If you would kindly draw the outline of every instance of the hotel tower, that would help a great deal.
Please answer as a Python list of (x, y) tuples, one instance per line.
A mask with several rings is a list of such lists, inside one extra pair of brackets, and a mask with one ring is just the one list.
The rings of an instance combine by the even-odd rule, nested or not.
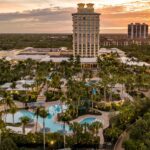
[(95, 12), (94, 9), (94, 4), (88, 3), (90, 4), (86, 4), (80, 3), (79, 5), (78, 3), (78, 8), (77, 13), (73, 13), (72, 15), (73, 21), (73, 54), (74, 56), (87, 57), (96, 57), (98, 54), (99, 48), (100, 46), (99, 41), (100, 43), (99, 36), (99, 30), (100, 14)]

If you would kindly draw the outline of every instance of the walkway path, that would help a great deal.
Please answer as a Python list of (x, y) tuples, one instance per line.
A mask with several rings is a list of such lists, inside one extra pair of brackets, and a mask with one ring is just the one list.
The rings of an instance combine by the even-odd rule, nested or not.
[(128, 100), (133, 101), (133, 97), (124, 91), (120, 93), (121, 100), (122, 99), (130, 99)]
[(39, 102), (43, 102), (44, 101), (45, 103), (46, 99), (45, 93), (47, 89), (47, 84), (45, 84), (42, 88), (37, 98), (38, 103)]
[(118, 139), (115, 145), (114, 150), (124, 150), (123, 146), (122, 148), (123, 141), (124, 141), (127, 134), (126, 132), (123, 132)]
[(99, 133), (100, 139), (100, 144), (104, 144), (104, 141), (103, 130), (109, 127), (109, 123), (110, 117), (109, 118), (110, 114), (111, 113), (107, 112), (101, 111), (102, 115), (101, 115), (103, 122), (103, 127), (104, 128), (100, 129)]
[(129, 131), (131, 128), (136, 122), (135, 122), (129, 126), (119, 137), (114, 147), (114, 150), (124, 150), (124, 148), (122, 146), (124, 141), (128, 139), (129, 137)]

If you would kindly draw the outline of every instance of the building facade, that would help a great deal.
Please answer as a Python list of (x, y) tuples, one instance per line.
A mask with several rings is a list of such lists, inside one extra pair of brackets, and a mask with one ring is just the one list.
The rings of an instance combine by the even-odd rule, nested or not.
[(75, 56), (79, 55), (81, 57), (95, 57), (98, 55), (98, 51), (100, 47), (99, 30), (100, 14), (95, 12), (94, 9), (94, 4), (88, 3), (90, 4), (86, 4), (80, 3), (79, 5), (78, 3), (78, 8), (77, 13), (73, 13), (72, 15), (73, 21), (73, 55)]
[(132, 23), (128, 25), (128, 38), (133, 39), (144, 39), (148, 38), (148, 25), (144, 23), (143, 24), (137, 23), (134, 24)]

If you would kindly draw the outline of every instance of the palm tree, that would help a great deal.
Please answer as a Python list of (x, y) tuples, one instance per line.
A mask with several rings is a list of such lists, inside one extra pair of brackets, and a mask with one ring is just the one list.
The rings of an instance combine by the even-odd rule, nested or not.
[(40, 113), (40, 109), (42, 108), (38, 107), (37, 107), (35, 111), (36, 121), (36, 125), (35, 132), (37, 132), (38, 120)]
[(71, 117), (70, 116), (68, 113), (64, 113), (62, 117), (62, 121), (64, 122), (64, 132), (63, 130), (64, 134), (64, 147), (65, 149), (65, 144), (66, 142), (65, 141), (66, 137), (65, 139), (66, 131), (66, 123), (68, 123)]
[(82, 123), (82, 126), (84, 130), (83, 132), (86, 133), (88, 128), (89, 128), (89, 124), (88, 123), (84, 123), (83, 125)]
[(83, 131), (83, 129), (80, 123), (74, 122), (72, 124), (71, 122), (69, 126), (70, 130), (72, 130), (75, 137), (78, 133)]
[(28, 95), (25, 94), (22, 98), (23, 104), (24, 102), (24, 107), (27, 108), (27, 104), (29, 100), (29, 99)]
[(5, 123), (6, 121), (7, 113), (7, 109), (9, 109), (14, 106), (15, 106), (15, 103), (13, 101), (12, 96), (7, 93), (6, 94), (5, 92), (4, 97), (2, 101), (4, 105), (5, 113)]
[[(67, 100), (66, 96), (64, 95), (62, 95), (60, 99), (61, 103), (62, 101), (62, 107), (63, 105)], [(62, 113), (63, 111), (63, 106), (62, 108)]]
[(25, 134), (25, 129), (26, 125), (30, 122), (30, 118), (26, 116), (24, 116), (20, 118), (20, 120), (22, 124), (22, 133)]
[(60, 79), (60, 75), (58, 73), (54, 73), (52, 76), (51, 85), (54, 89), (56, 88), (60, 88), (60, 83), (61, 85)]
[(45, 118), (50, 114), (44, 109), (46, 108), (41, 108), (40, 113), (39, 114), (41, 118), (42, 116), (43, 120), (43, 142), (44, 150), (45, 150)]
[(89, 130), (95, 135), (96, 135), (97, 138), (99, 130), (99, 129), (103, 127), (102, 123), (98, 121), (93, 122), (89, 127)]
[(13, 125), (15, 123), (14, 120), (14, 116), (17, 111), (17, 108), (18, 107), (14, 106), (9, 109), (11, 110), (9, 110), (12, 115)]
[(95, 99), (96, 101), (96, 91), (97, 93), (95, 85), (92, 89), (91, 99), (92, 105), (92, 110), (93, 110)]
[(31, 85), (25, 83), (24, 85), (23, 83), (23, 89), (24, 87), (27, 95), (27, 92), (31, 86)]
[(107, 77), (105, 77), (102, 79), (102, 83), (101, 84), (103, 88), (104, 92), (104, 101), (108, 100), (107, 99), (107, 93), (106, 93), (108, 82)]
[(13, 89), (17, 88), (16, 87), (16, 83), (17, 82), (13, 81), (10, 87)]
[(72, 124), (71, 122), (69, 126), (70, 130), (74, 131), (73, 132), (73, 136), (76, 138), (76, 143), (78, 143), (78, 134), (83, 132), (83, 127), (80, 123), (74, 122)]

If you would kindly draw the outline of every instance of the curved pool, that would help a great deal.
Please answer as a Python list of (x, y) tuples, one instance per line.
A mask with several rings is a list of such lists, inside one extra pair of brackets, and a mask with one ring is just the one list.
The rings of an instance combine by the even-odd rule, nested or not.
[(93, 123), (96, 119), (95, 117), (89, 117), (87, 118), (86, 118), (81, 121), (80, 120), (80, 124), (84, 124), (85, 123), (89, 124)]

